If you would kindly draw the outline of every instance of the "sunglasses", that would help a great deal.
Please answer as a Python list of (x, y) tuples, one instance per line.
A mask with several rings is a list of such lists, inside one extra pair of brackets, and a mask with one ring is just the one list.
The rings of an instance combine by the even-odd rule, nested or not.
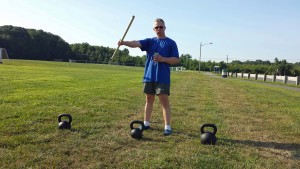
[(157, 30), (158, 29), (163, 29), (165, 27), (163, 26), (157, 26), (153, 28)]

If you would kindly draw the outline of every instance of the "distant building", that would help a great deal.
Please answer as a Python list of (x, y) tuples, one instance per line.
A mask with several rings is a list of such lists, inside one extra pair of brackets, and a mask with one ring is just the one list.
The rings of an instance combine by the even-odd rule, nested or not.
[(214, 72), (216, 73), (220, 73), (220, 67), (218, 66), (214, 66)]
[(170, 67), (170, 70), (173, 71), (182, 71), (186, 70), (186, 68), (181, 66), (177, 66), (179, 67)]

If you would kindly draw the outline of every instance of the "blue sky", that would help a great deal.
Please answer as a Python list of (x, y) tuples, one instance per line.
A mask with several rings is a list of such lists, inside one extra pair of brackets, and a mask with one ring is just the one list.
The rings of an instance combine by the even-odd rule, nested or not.
[[(113, 48), (117, 48), (117, 41), (121, 39), (132, 16), (135, 15), (135, 19), (125, 39), (126, 40), (138, 40), (155, 36), (152, 27), (154, 18), (163, 18), (166, 23), (166, 35), (176, 41), (179, 49), (180, 54), (189, 54), (195, 59), (199, 59), (200, 51), (200, 42), (214, 44), (202, 46), (202, 61), (225, 61), (228, 54), (229, 61), (236, 60), (244, 61), (261, 59), (273, 62), (276, 57), (280, 60), (285, 59), (291, 63), (300, 62), (300, 0), (216, 0), (212, 1), (194, 0), (154, 0), (148, 1), (126, 0), (26, 0), (0, 0), (1, 5), (0, 16), (0, 26), (5, 25), (10, 25), (43, 30), (59, 36), (69, 43), (81, 43), (86, 42), (91, 45), (102, 46), (107, 46)], [(146, 54), (136, 48), (134, 49), (129, 49), (131, 56)]]

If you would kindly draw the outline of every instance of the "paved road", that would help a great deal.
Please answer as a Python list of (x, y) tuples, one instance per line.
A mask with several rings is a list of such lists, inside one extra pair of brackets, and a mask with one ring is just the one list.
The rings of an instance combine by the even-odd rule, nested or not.
[[(262, 84), (268, 86), (272, 86), (286, 89), (300, 92), (300, 88), (296, 87), (287, 86), (283, 85), (275, 84), (266, 83), (262, 81), (255, 81), (243, 79), (240, 78), (240, 80), (242, 80), (252, 83), (257, 83)], [(222, 78), (221, 75), (217, 76), (216, 74), (209, 72), (201, 72), (204, 74), (208, 76), (210, 76), (218, 78)]]

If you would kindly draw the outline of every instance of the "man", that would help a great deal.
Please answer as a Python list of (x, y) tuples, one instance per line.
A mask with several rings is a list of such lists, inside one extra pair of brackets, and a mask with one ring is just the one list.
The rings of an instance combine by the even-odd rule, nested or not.
[(153, 108), (153, 104), (155, 99), (155, 95), (157, 95), (159, 99), (163, 112), (164, 124), (165, 122), (164, 135), (166, 136), (172, 134), (171, 123), (171, 108), (169, 103), (170, 87), (170, 65), (174, 64), (178, 64), (180, 62), (179, 58), (179, 54), (176, 42), (166, 36), (165, 33), (166, 27), (163, 19), (158, 18), (154, 21), (153, 25), (153, 29), (156, 34), (156, 37), (146, 39), (137, 41), (118, 41), (118, 46), (123, 45), (134, 48), (139, 47), (143, 51), (147, 51), (147, 57), (146, 61), (143, 81), (144, 85), (144, 92), (146, 95), (146, 102), (145, 106), (144, 119), (145, 129), (150, 129), (150, 119)]

